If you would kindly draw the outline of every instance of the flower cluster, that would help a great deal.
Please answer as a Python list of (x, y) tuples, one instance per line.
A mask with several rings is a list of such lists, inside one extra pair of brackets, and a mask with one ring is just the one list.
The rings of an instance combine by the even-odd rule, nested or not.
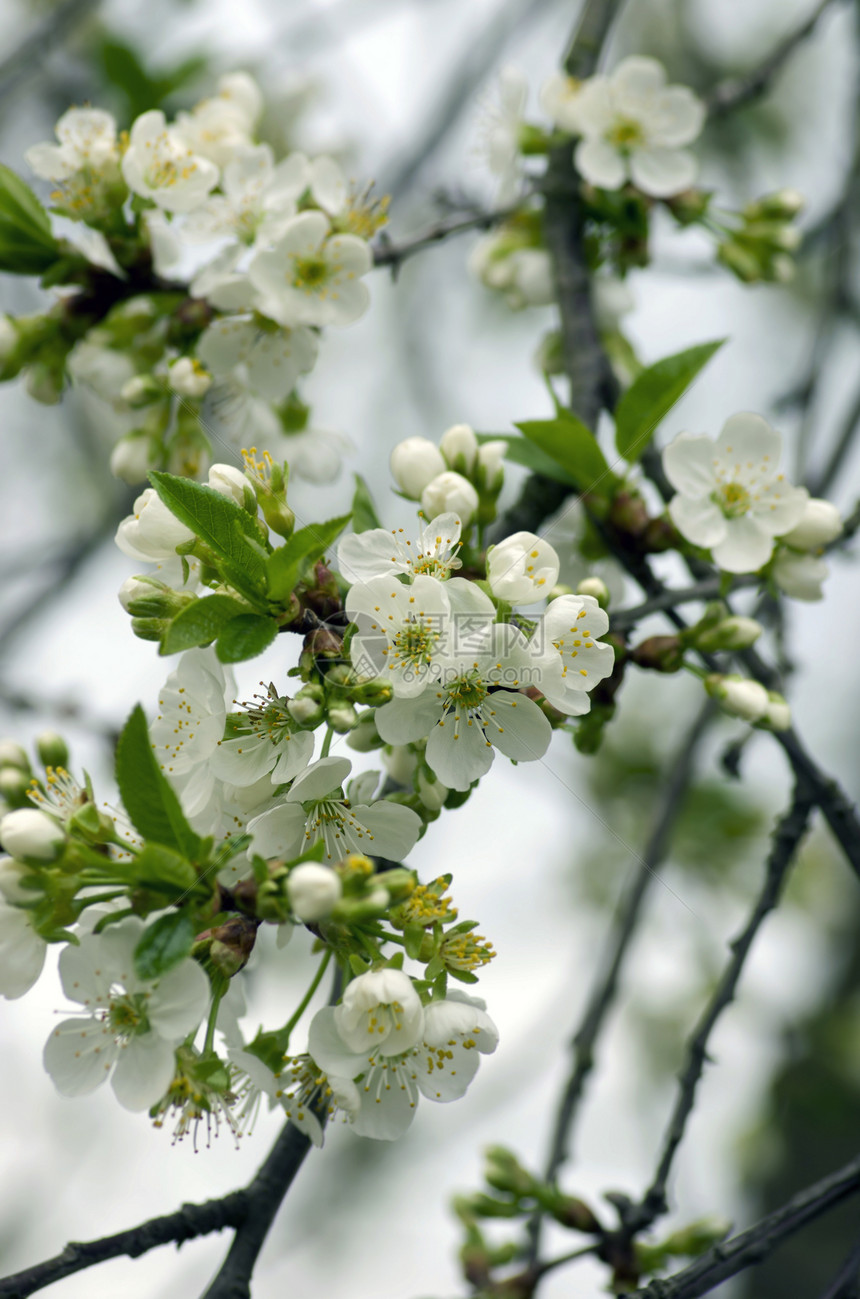
[(237, 447), (251, 442), (290, 462), (294, 473), (321, 482), (337, 474), (344, 438), (314, 430), (296, 383), (315, 366), (322, 328), (352, 324), (366, 311), (370, 296), (364, 278), (374, 262), (368, 241), (386, 219), (386, 204), (351, 186), (336, 160), (293, 152), (280, 159), (256, 136), (264, 101), (251, 76), (240, 72), (221, 77), (217, 94), (169, 121), (160, 109), (144, 112), (122, 133), (110, 113), (98, 108), (72, 108), (56, 123), (57, 142), (33, 145), (26, 160), (37, 177), (51, 184), (52, 211), (75, 222), (70, 243), (59, 242), (52, 283), (66, 276), (86, 291), (60, 307), (40, 317), (4, 321), (2, 377), (9, 378), (26, 367), (33, 396), (57, 401), (68, 375), (108, 403), (121, 435), (110, 461), (115, 474), (131, 483), (143, 482), (154, 467), (197, 478), (207, 470), (213, 438)]

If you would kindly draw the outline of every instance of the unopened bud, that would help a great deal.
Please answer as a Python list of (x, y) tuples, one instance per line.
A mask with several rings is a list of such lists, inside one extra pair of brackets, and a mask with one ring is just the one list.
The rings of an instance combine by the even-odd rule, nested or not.
[(170, 619), (150, 618), (132, 618), (131, 627), (133, 634), (146, 641), (160, 642), (169, 626)]
[(576, 593), (582, 596), (590, 596), (596, 599), (601, 608), (608, 609), (610, 602), (610, 592), (605, 582), (600, 577), (592, 576), (581, 581), (577, 586)]
[(752, 618), (732, 615), (702, 631), (694, 628), (690, 643), (696, 648), (706, 653), (743, 650), (752, 646), (762, 633), (762, 625)]
[(178, 395), (193, 399), (202, 398), (208, 390), (212, 383), (212, 377), (199, 361), (185, 355), (172, 363), (169, 367), (168, 373), (170, 386)]
[(552, 1216), (563, 1226), (587, 1234), (593, 1234), (602, 1232), (602, 1226), (592, 1210), (583, 1200), (572, 1196), (560, 1196), (551, 1209)]
[(630, 651), (630, 659), (641, 668), (666, 673), (677, 672), (683, 664), (683, 647), (680, 637), (673, 635), (663, 635), (649, 637)]
[(259, 921), (239, 915), (213, 929), (205, 931), (198, 936), (198, 945), (209, 939), (208, 957), (212, 964), (227, 977), (231, 977), (246, 965), (254, 948)]
[(410, 499), (419, 500), (428, 484), (434, 479), (445, 472), (447, 467), (441, 452), (435, 444), (421, 437), (411, 437), (396, 445), (391, 454), (390, 461), (391, 473), (401, 491)]
[(135, 485), (145, 482), (150, 471), (157, 467), (160, 457), (159, 448), (155, 441), (145, 432), (133, 432), (123, 437), (115, 444), (110, 457), (110, 470), (115, 477), (131, 485)]
[(349, 734), (346, 742), (349, 747), (357, 752), (366, 753), (381, 748), (384, 743), (377, 730), (374, 711), (369, 710), (359, 715), (358, 725)]
[(337, 872), (330, 867), (315, 863), (308, 862), (297, 865), (290, 873), (287, 880), (287, 892), (293, 914), (302, 922), (314, 922), (327, 918), (336, 907), (342, 896), (342, 884)]
[(21, 808), (8, 813), (0, 819), (0, 840), (5, 851), (18, 860), (40, 863), (57, 861), (65, 848), (65, 836), (62, 830), (50, 816), (36, 808)]
[(69, 751), (65, 740), (57, 732), (45, 731), (38, 736), (35, 743), (40, 760), (45, 767), (67, 767), (69, 760)]
[(0, 740), (0, 768), (7, 767), (16, 767), (29, 774), (30, 768), (30, 763), (26, 752), (20, 744), (11, 740)]
[(440, 443), (440, 450), (449, 468), (469, 477), (478, 453), (478, 443), (473, 429), (468, 424), (456, 424), (448, 429), (442, 436)]
[(762, 719), (767, 711), (770, 702), (767, 690), (760, 683), (738, 675), (728, 675), (712, 674), (705, 679), (705, 686), (707, 693), (719, 701), (724, 711), (750, 722), (756, 722)]
[(313, 728), (317, 726), (324, 716), (324, 692), (321, 686), (309, 684), (301, 689), (294, 698), (287, 702), (287, 710), (292, 719), (302, 726)]
[(831, 502), (820, 498), (810, 498), (806, 503), (800, 520), (791, 531), (780, 536), (780, 541), (796, 550), (807, 552), (814, 551), (824, 547), (840, 536), (843, 530), (843, 523), (838, 510)]
[(774, 731), (782, 731), (790, 729), (792, 723), (790, 706), (783, 696), (775, 691), (768, 691), (768, 704), (765, 714), (760, 720), (760, 724)]
[(11, 808), (24, 808), (32, 806), (28, 792), (31, 787), (32, 779), (30, 775), (19, 768), (10, 766), (0, 768), (0, 798)]
[(164, 383), (151, 374), (138, 374), (129, 379), (123, 386), (120, 392), (121, 399), (133, 409), (141, 409), (157, 401), (164, 400), (166, 395)]
[(358, 724), (358, 715), (353, 705), (345, 700), (336, 700), (328, 705), (326, 712), (326, 718), (329, 725), (338, 733), (345, 734), (353, 730)]
[(478, 511), (479, 499), (475, 487), (462, 475), (453, 471), (446, 471), (433, 478), (424, 489), (421, 495), (422, 509), (429, 520), (443, 513), (454, 512), (459, 516), (463, 525), (468, 525)]

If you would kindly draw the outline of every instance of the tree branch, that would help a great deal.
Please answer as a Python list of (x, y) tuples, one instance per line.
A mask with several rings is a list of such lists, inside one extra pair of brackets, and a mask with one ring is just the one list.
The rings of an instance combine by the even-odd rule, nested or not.
[(231, 1227), (237, 1227), (248, 1212), (248, 1191), (240, 1190), (224, 1197), (199, 1204), (186, 1204), (174, 1213), (153, 1218), (135, 1227), (104, 1238), (87, 1242), (70, 1242), (60, 1255), (0, 1280), (0, 1299), (23, 1299), (63, 1278), (113, 1258), (124, 1256), (136, 1258), (159, 1246), (174, 1243), (178, 1246), (186, 1241)]
[(721, 1015), (734, 999), (739, 980), (754, 940), (766, 916), (776, 906), (785, 879), (801, 839), (806, 831), (810, 813), (816, 801), (814, 793), (802, 778), (796, 786), (791, 806), (774, 831), (772, 848), (768, 857), (764, 884), (747, 924), (731, 945), (732, 954), (715, 991), (704, 1011), (688, 1044), (686, 1064), (680, 1077), (678, 1094), (666, 1133), (662, 1152), (654, 1178), (639, 1205), (634, 1209), (625, 1225), (633, 1232), (646, 1228), (668, 1208), (666, 1192), (668, 1180), (677, 1151), (682, 1141), (708, 1055), (707, 1050), (710, 1037)]
[(819, 20), (835, 0), (820, 0), (811, 14), (797, 29), (787, 35), (759, 65), (743, 75), (722, 82), (704, 99), (710, 117), (719, 117), (747, 105), (763, 95), (799, 45), (811, 35)]
[[(724, 589), (722, 578), (714, 575), (686, 588), (665, 588), (661, 593), (638, 605), (609, 614), (612, 631), (626, 632), (630, 630), (639, 622), (653, 613), (670, 611), (682, 604), (697, 601), (708, 601), (723, 597)], [(732, 584), (732, 590), (758, 585), (760, 580), (756, 574), (735, 575)]]
[(0, 101), (6, 98), (29, 73), (44, 60), (48, 53), (97, 7), (99, 0), (63, 0), (60, 4), (52, 6), (50, 10), (18, 47), (0, 62)]
[(782, 1242), (822, 1215), (860, 1191), (860, 1156), (830, 1176), (821, 1180), (793, 1197), (783, 1206), (746, 1231), (719, 1244), (675, 1276), (662, 1280), (652, 1281), (648, 1286), (633, 1293), (629, 1299), (697, 1299), (737, 1273), (769, 1256)]
[(374, 265), (378, 267), (392, 267), (396, 273), (404, 262), (419, 252), (452, 236), (477, 229), (484, 230), (503, 220), (520, 207), (520, 203), (514, 206), (494, 211), (474, 213), (466, 217), (456, 217), (441, 221), (417, 236), (397, 244), (391, 242), (383, 236), (372, 250)]
[(856, 1299), (858, 1292), (858, 1273), (860, 1273), (860, 1241), (856, 1241), (840, 1268), (838, 1273), (822, 1295), (820, 1299)]

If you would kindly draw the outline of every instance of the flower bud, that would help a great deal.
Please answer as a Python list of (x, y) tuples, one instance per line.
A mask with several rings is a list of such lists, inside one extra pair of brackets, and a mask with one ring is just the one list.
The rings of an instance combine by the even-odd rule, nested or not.
[(718, 699), (725, 712), (751, 722), (756, 722), (762, 719), (767, 711), (770, 702), (767, 690), (758, 682), (736, 675), (723, 676), (719, 674), (712, 674), (705, 679), (705, 687), (708, 694)]
[(741, 616), (729, 616), (714, 625), (704, 630), (693, 629), (693, 635), (690, 642), (694, 647), (707, 653), (726, 650), (733, 651), (742, 650), (751, 647), (762, 633), (763, 628), (755, 619)]
[(287, 710), (292, 719), (300, 725), (311, 729), (317, 726), (324, 716), (324, 693), (321, 686), (311, 684), (303, 687), (294, 698), (287, 702)]
[(354, 751), (364, 753), (379, 749), (384, 743), (377, 730), (374, 711), (368, 710), (359, 716), (358, 726), (349, 733), (346, 743)]
[(292, 911), (298, 919), (304, 922), (316, 922), (329, 916), (340, 901), (342, 894), (342, 886), (338, 874), (330, 867), (308, 862), (300, 864), (291, 871), (287, 880), (287, 892)]
[(187, 398), (196, 399), (202, 398), (208, 390), (212, 383), (212, 377), (197, 360), (185, 355), (171, 364), (168, 371), (170, 387), (179, 395)]
[(419, 768), (417, 775), (417, 791), (422, 803), (429, 811), (438, 811), (443, 807), (450, 789), (437, 779), (430, 780), (428, 773), (430, 769)]
[(170, 619), (198, 598), (193, 592), (175, 590), (154, 577), (137, 576), (126, 579), (118, 593), (118, 597), (124, 609), (135, 618)]
[(456, 424), (448, 429), (443, 435), (440, 441), (440, 450), (446, 461), (448, 467), (464, 475), (470, 475), (478, 452), (478, 443), (473, 429), (468, 424)]
[(326, 713), (327, 722), (335, 731), (341, 734), (348, 733), (358, 725), (358, 715), (351, 702), (344, 700), (338, 700), (329, 704)]
[(805, 206), (804, 196), (797, 190), (790, 188), (784, 188), (778, 191), (765, 195), (744, 208), (743, 214), (748, 220), (771, 219), (787, 221), (795, 218)]
[(110, 469), (113, 476), (131, 485), (135, 485), (146, 481), (148, 473), (157, 466), (160, 456), (156, 442), (146, 432), (133, 432), (121, 438), (115, 445), (110, 456)]
[(62, 830), (49, 815), (35, 808), (21, 808), (8, 813), (0, 821), (0, 841), (7, 852), (18, 860), (38, 862), (52, 862), (57, 860), (65, 848), (65, 837)]
[(830, 502), (820, 498), (810, 498), (807, 502), (800, 520), (791, 531), (780, 536), (780, 541), (796, 550), (808, 552), (820, 549), (835, 540), (843, 532), (843, 524), (838, 509)]
[(460, 474), (452, 471), (447, 471), (440, 474), (432, 479), (423, 490), (421, 497), (422, 509), (430, 520), (444, 513), (453, 512), (459, 515), (463, 526), (467, 526), (478, 510), (479, 498), (474, 486)]
[(233, 466), (226, 464), (219, 463), (211, 466), (208, 475), (207, 486), (228, 498), (231, 498), (239, 505), (246, 509), (250, 500), (250, 511), (256, 515), (257, 507), (256, 497), (250, 482), (242, 472)]
[(0, 768), (9, 767), (15, 767), (26, 773), (30, 773), (30, 764), (26, 752), (20, 744), (11, 740), (2, 739), (0, 743)]
[(32, 806), (29, 797), (29, 790), (31, 786), (32, 777), (26, 772), (17, 767), (8, 766), (0, 768), (0, 798), (11, 808), (27, 808)]
[(504, 481), (504, 470), (503, 463), (507, 450), (507, 443), (499, 438), (482, 444), (478, 449), (475, 476), (476, 484), (481, 494), (488, 493), (496, 494), (500, 491)]
[[(390, 462), (391, 472), (401, 491), (410, 499), (418, 500), (430, 482), (445, 472), (447, 466), (441, 452), (435, 444), (421, 437), (411, 437), (398, 444), (391, 453)], [(443, 511), (431, 512), (430, 517), (434, 517)]]
[(159, 401), (164, 400), (166, 395), (163, 383), (152, 374), (138, 374), (127, 380), (120, 390), (120, 398), (133, 409), (140, 409)]
[(577, 587), (576, 594), (583, 596), (590, 596), (596, 599), (601, 608), (608, 609), (610, 602), (610, 592), (605, 582), (600, 577), (592, 576), (581, 581)]
[(645, 639), (630, 652), (630, 659), (640, 667), (664, 673), (672, 673), (680, 670), (683, 664), (683, 647), (680, 637), (673, 635), (657, 635)]
[(760, 724), (774, 731), (781, 731), (790, 729), (792, 723), (790, 706), (781, 694), (775, 691), (768, 691), (768, 706), (764, 715), (760, 720)]
[(69, 751), (65, 740), (58, 733), (50, 731), (44, 731), (35, 739), (36, 747), (40, 760), (45, 767), (67, 767), (69, 760)]
[(829, 572), (827, 564), (821, 559), (811, 554), (802, 554), (785, 547), (779, 547), (772, 565), (771, 574), (777, 585), (790, 597), (806, 601), (817, 601), (823, 598), (823, 583)]
[(151, 617), (133, 617), (131, 621), (131, 629), (134, 635), (143, 640), (159, 643), (164, 636), (170, 623), (170, 619)]

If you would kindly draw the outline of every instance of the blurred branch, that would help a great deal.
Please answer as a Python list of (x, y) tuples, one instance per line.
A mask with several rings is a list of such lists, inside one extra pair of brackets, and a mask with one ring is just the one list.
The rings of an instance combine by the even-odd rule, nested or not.
[(519, 204), (499, 210), (471, 214), (441, 221), (414, 237), (395, 245), (384, 234), (372, 250), (375, 267), (392, 266), (395, 275), (402, 264), (412, 256), (452, 236), (477, 229), (486, 230), (520, 208)]
[(459, 120), (465, 108), (474, 101), (476, 87), (481, 84), (501, 56), (507, 43), (519, 28), (543, 8), (548, 0), (519, 0), (514, 4), (504, 5), (482, 32), (469, 42), (466, 54), (452, 69), (445, 88), (434, 109), (429, 113), (427, 124), (417, 141), (410, 144), (407, 156), (393, 167), (391, 174), (381, 184), (382, 190), (398, 199), (411, 188), (428, 161), (432, 157)]
[(632, 1293), (629, 1299), (697, 1299), (747, 1267), (759, 1263), (770, 1254), (785, 1240), (822, 1215), (860, 1191), (860, 1156), (830, 1176), (819, 1181), (793, 1197), (784, 1205), (747, 1230), (719, 1244), (675, 1276), (651, 1282), (648, 1286)]
[(715, 87), (704, 99), (710, 117), (718, 117), (747, 105), (765, 94), (785, 64), (801, 43), (811, 35), (821, 17), (835, 0), (820, 0), (812, 13), (797, 29), (787, 35), (759, 65), (743, 75), (726, 80)]
[(856, 1299), (858, 1292), (858, 1274), (860, 1274), (860, 1240), (853, 1246), (835, 1278), (822, 1295), (820, 1299)]
[[(612, 630), (625, 632), (631, 629), (639, 622), (651, 614), (671, 610), (682, 604), (697, 601), (708, 601), (723, 597), (725, 590), (721, 576), (712, 576), (686, 588), (666, 589), (661, 593), (638, 605), (609, 614)], [(731, 591), (758, 585), (760, 580), (756, 574), (735, 575), (732, 584)]]
[[(671, 842), (672, 831), (693, 778), (695, 758), (705, 732), (716, 711), (713, 701), (708, 699), (699, 711), (669, 769), (663, 786), (662, 803), (656, 815), (648, 842), (641, 857), (636, 861), (634, 880), (617, 907), (600, 971), (589, 994), (586, 1008), (572, 1041), (573, 1065), (558, 1106), (549, 1154), (543, 1175), (543, 1181), (552, 1182), (569, 1153), (570, 1139), (587, 1078), (595, 1064), (595, 1046), (618, 991), (621, 970), (631, 945), (650, 884), (657, 878), (655, 871), (664, 861)], [(539, 1211), (529, 1223), (530, 1261), (534, 1266), (539, 1250), (542, 1215)]]
[(842, 427), (826, 464), (809, 485), (810, 494), (817, 497), (826, 494), (839, 473), (860, 429), (860, 388), (858, 388), (843, 421)]
[(0, 62), (0, 101), (6, 98), (45, 58), (53, 47), (65, 39), (99, 4), (99, 0), (61, 0), (60, 4), (53, 5), (42, 20), (13, 52)]
[(791, 807), (777, 824), (766, 866), (765, 882), (747, 924), (731, 945), (732, 954), (715, 991), (704, 1011), (688, 1044), (686, 1064), (680, 1077), (678, 1097), (666, 1132), (663, 1149), (653, 1181), (640, 1202), (632, 1211), (625, 1225), (631, 1233), (645, 1229), (658, 1217), (667, 1211), (667, 1183), (677, 1151), (683, 1139), (706, 1062), (710, 1037), (721, 1015), (734, 999), (738, 983), (754, 940), (764, 919), (777, 904), (783, 884), (800, 842), (807, 829), (810, 813), (816, 802), (815, 794), (804, 779), (797, 781)]

